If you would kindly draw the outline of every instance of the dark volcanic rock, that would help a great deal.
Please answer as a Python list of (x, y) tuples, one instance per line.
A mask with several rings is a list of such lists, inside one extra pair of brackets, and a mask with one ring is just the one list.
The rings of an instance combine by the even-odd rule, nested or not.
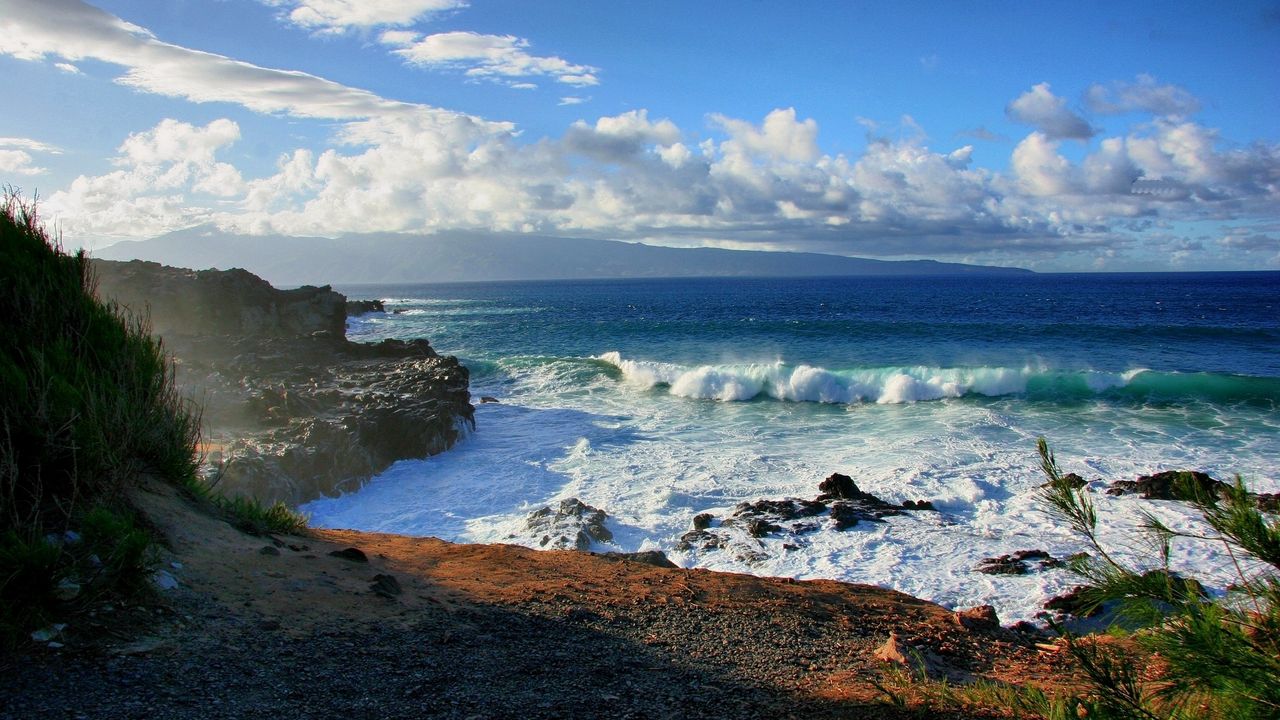
[(982, 560), (976, 569), (980, 573), (996, 575), (1022, 575), (1037, 571), (1041, 571), (1065, 566), (1065, 562), (1056, 558), (1042, 550), (1023, 550), (1011, 554)]
[(820, 495), (818, 500), (829, 499), (855, 499), (860, 492), (851, 477), (838, 473), (833, 473), (819, 484)]
[[(713, 518), (708, 512), (695, 516), (692, 530), (682, 536), (676, 548), (683, 552), (729, 549), (741, 559), (751, 562), (767, 559), (766, 547), (758, 538), (776, 534), (798, 540), (802, 536), (823, 528), (825, 523), (815, 520), (826, 514), (834, 521), (828, 526), (840, 531), (851, 528), (862, 522), (883, 522), (886, 517), (901, 515), (906, 511), (935, 511), (930, 501), (908, 501), (898, 506), (859, 489), (849, 476), (834, 473), (819, 484), (820, 495), (812, 500), (791, 498), (779, 499), (765, 499), (741, 503), (716, 528), (712, 527)], [(794, 542), (784, 542), (782, 550), (794, 550), (801, 546)]]
[(374, 594), (387, 599), (393, 599), (397, 596), (402, 594), (403, 590), (399, 582), (393, 575), (387, 574), (376, 574), (373, 579), (370, 585), (370, 589)]
[(335, 557), (359, 563), (368, 563), (368, 556), (360, 549), (353, 547), (349, 547), (344, 549), (330, 552), (329, 555)]
[(149, 314), (153, 328), (174, 355), (180, 389), (201, 404), (210, 478), (220, 493), (291, 505), (353, 489), (397, 460), (427, 457), (451, 447), (474, 422), (467, 369), (454, 358), (439, 356), (426, 340), (388, 340), (372, 345), (345, 340), (346, 298), (326, 287), (278, 290), (244, 270), (194, 271), (141, 262), (118, 263), (95, 261), (101, 295), (137, 312)]
[(631, 553), (623, 553), (613, 552), (605, 553), (604, 556), (611, 559), (618, 559), (630, 561), (662, 568), (678, 568), (678, 566), (667, 557), (665, 553), (659, 550), (651, 550)]
[(377, 312), (378, 313), (386, 313), (384, 304), (382, 300), (374, 299), (368, 300), (347, 300), (345, 304), (346, 312), (346, 317), (354, 317), (365, 314)]
[[(1081, 476), (1075, 473), (1068, 473), (1062, 476), (1062, 480), (1072, 489), (1079, 489), (1088, 485), (1088, 481)], [(1051, 483), (1047, 482), (1041, 485), (1040, 487), (1045, 488), (1049, 487)]]
[(136, 260), (128, 262), (94, 261), (93, 266), (98, 282), (99, 294), (142, 316), (149, 316), (153, 333), (166, 337), (173, 335), (218, 335), (260, 337), (305, 336), (319, 331), (341, 338), (345, 331), (346, 298), (329, 287), (306, 286), (290, 290), (277, 290), (265, 281), (243, 269), (195, 271)]
[(1097, 616), (1102, 612), (1100, 605), (1092, 598), (1088, 589), (1084, 586), (1077, 586), (1067, 592), (1054, 597), (1045, 602), (1043, 606), (1045, 609), (1072, 616), (1086, 618)]
[(1207, 498), (1217, 498), (1225, 484), (1201, 472), (1195, 471), (1165, 471), (1151, 475), (1141, 476), (1135, 481), (1115, 481), (1107, 491), (1107, 495), (1122, 495), (1136, 493), (1147, 499), (1177, 500), (1188, 501), (1196, 499), (1197, 495)]
[(574, 549), (584, 551), (589, 549), (592, 542), (611, 542), (614, 535), (603, 525), (608, 516), (604, 511), (586, 504), (574, 497), (561, 501), (557, 508), (546, 506), (530, 514), (526, 521), (525, 531), (537, 539), (538, 546), (547, 549)]

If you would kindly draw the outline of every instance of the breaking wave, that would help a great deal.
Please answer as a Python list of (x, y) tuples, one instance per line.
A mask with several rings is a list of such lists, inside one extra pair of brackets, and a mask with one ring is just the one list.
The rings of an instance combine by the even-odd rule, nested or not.
[(941, 368), (924, 366), (861, 368), (838, 370), (779, 362), (689, 366), (660, 362), (624, 359), (618, 352), (608, 352), (591, 359), (616, 367), (625, 382), (644, 388), (663, 389), (679, 397), (743, 402), (763, 397), (786, 401), (847, 404), (864, 403), (897, 404), (977, 396), (1021, 395), (1034, 400), (1070, 400), (1102, 397), (1154, 402), (1187, 401), (1275, 403), (1280, 400), (1280, 379), (1211, 373), (1178, 373), (1136, 369), (1123, 372), (1049, 370), (1038, 368), (972, 367)]

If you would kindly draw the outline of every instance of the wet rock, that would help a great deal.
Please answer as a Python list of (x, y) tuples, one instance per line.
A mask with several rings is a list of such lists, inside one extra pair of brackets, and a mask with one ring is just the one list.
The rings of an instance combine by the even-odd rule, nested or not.
[(353, 343), (344, 338), (348, 307), (345, 297), (326, 286), (279, 290), (246, 271), (193, 271), (150, 263), (94, 261), (100, 295), (138, 313), (148, 313), (152, 327), (175, 357), (179, 388), (202, 403), (204, 436), (214, 448), (203, 471), (223, 494), (294, 506), (316, 498), (351, 491), (398, 460), (424, 458), (452, 447), (474, 423), (466, 370), (455, 358), (439, 356), (426, 340), (388, 340), (374, 344)]
[(830, 514), (834, 522), (834, 526), (836, 530), (844, 530), (856, 526), (862, 517), (851, 504), (843, 502), (837, 502), (832, 505)]
[[(768, 546), (760, 544), (758, 538), (780, 534), (784, 539), (793, 538), (828, 527), (840, 530), (851, 528), (862, 522), (883, 522), (884, 518), (902, 514), (906, 511), (937, 511), (930, 501), (908, 501), (901, 505), (892, 504), (859, 489), (850, 477), (839, 473), (834, 473), (819, 484), (820, 496), (811, 500), (791, 498), (758, 500), (738, 504), (718, 528), (712, 528), (713, 517), (706, 513), (694, 516), (694, 529), (682, 536), (677, 546), (680, 551), (728, 549), (740, 558), (766, 559)], [(783, 542), (783, 551), (800, 547), (796, 542)], [(833, 521), (829, 524), (818, 521), (825, 514)]]
[(1226, 484), (1214, 479), (1204, 473), (1196, 471), (1164, 471), (1153, 475), (1141, 476), (1135, 481), (1115, 481), (1107, 490), (1107, 495), (1122, 495), (1138, 493), (1145, 499), (1192, 501), (1199, 497), (1214, 499), (1218, 498)]
[(1067, 592), (1049, 599), (1042, 605), (1045, 609), (1080, 618), (1087, 618), (1099, 615), (1102, 610), (1100, 606), (1091, 595), (1085, 586), (1076, 586)]
[(537, 546), (548, 549), (565, 549), (588, 550), (593, 542), (610, 542), (613, 538), (612, 533), (604, 525), (607, 515), (604, 511), (586, 504), (574, 497), (562, 500), (555, 510), (548, 505), (530, 514), (526, 521), (525, 531), (537, 538)]
[(1000, 622), (994, 607), (989, 604), (956, 611), (955, 616), (957, 623), (963, 627), (973, 630), (992, 630), (1000, 628)]
[(1064, 566), (1065, 562), (1042, 550), (1022, 550), (1009, 555), (983, 559), (975, 569), (980, 573), (995, 575), (1024, 575), (1030, 573)]
[(346, 317), (354, 317), (374, 312), (381, 313), (386, 313), (383, 301), (378, 299), (369, 299), (365, 300), (347, 300), (345, 304)]
[(827, 510), (827, 505), (819, 500), (811, 500), (784, 499), (782, 500), (760, 500), (753, 502), (739, 504), (735, 509), (732, 517), (750, 517), (765, 516), (778, 521), (788, 521), (820, 514)]
[(747, 532), (753, 537), (759, 538), (782, 529), (780, 526), (763, 519), (750, 519), (745, 524)]
[(662, 568), (678, 568), (678, 566), (667, 557), (665, 553), (659, 550), (650, 550), (631, 553), (625, 553), (611, 552), (603, 554), (605, 557), (626, 560)]
[(834, 473), (819, 483), (820, 500), (833, 499), (854, 499), (861, 493), (851, 477), (838, 473)]
[(266, 545), (259, 549), (259, 554), (277, 556), (281, 554), (278, 548), (273, 545)]
[(499, 403), (499, 400), (497, 398), (490, 396), (482, 396), (480, 399), (481, 404)]
[(341, 550), (331, 551), (328, 555), (353, 562), (362, 563), (368, 563), (368, 556), (360, 549), (353, 547), (349, 547)]
[(677, 549), (683, 552), (687, 552), (691, 550), (716, 550), (724, 548), (728, 543), (728, 538), (722, 534), (711, 532), (705, 529), (690, 531), (682, 535), (677, 545)]

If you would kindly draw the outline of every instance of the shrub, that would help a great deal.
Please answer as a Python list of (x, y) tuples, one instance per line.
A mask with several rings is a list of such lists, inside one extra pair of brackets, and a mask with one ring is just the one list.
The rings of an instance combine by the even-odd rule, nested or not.
[[(1136, 643), (1161, 665), (1158, 678), (1143, 677), (1142, 667), (1110, 644), (1088, 642), (1064, 632), (1069, 651), (1093, 683), (1097, 698), (1091, 717), (1153, 718), (1271, 718), (1280, 716), (1280, 558), (1280, 521), (1262, 515), (1239, 476), (1216, 495), (1204, 490), (1188, 476), (1181, 479), (1181, 490), (1203, 517), (1208, 533), (1175, 532), (1150, 513), (1144, 513), (1143, 530), (1155, 549), (1152, 566), (1145, 570), (1122, 563), (1098, 541), (1096, 511), (1085, 489), (1073, 489), (1060, 470), (1044, 438), (1037, 443), (1043, 471), (1049, 479), (1042, 496), (1052, 514), (1064, 521), (1090, 544), (1095, 554), (1074, 561), (1071, 568), (1087, 581), (1084, 597), (1090, 605), (1114, 604), (1122, 616), (1146, 626), (1132, 635)], [(1238, 579), (1233, 591), (1220, 600), (1209, 599), (1197, 583), (1170, 570), (1171, 544), (1176, 540), (1221, 544), (1226, 550)], [(1253, 575), (1245, 569), (1252, 559), (1265, 569)]]
[(7, 325), (0, 337), (0, 613), (7, 636), (42, 621), (69, 601), (107, 593), (131, 593), (144, 586), (151, 560), (150, 536), (133, 521), (121, 491), (145, 471), (183, 486), (196, 482), (199, 415), (176, 391), (171, 363), (144, 323), (97, 299), (90, 262), (83, 252), (68, 255), (42, 230), (34, 207), (7, 190), (0, 202), (0, 315)]

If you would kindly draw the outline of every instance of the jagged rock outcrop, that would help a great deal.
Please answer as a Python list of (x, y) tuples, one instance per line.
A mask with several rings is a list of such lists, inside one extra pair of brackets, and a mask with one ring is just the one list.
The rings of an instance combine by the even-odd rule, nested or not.
[(166, 337), (178, 335), (195, 336), (277, 337), (304, 336), (322, 331), (342, 338), (345, 328), (347, 298), (328, 287), (305, 286), (289, 290), (278, 290), (262, 279), (243, 269), (197, 271), (137, 260), (128, 262), (95, 261), (94, 265), (100, 295), (116, 302), (139, 315), (149, 316), (153, 333)]
[(1014, 553), (983, 559), (975, 569), (978, 572), (991, 575), (1024, 575), (1036, 572), (1063, 567), (1067, 566), (1067, 561), (1056, 558), (1044, 550), (1035, 549), (1018, 551)]
[(557, 507), (545, 506), (535, 511), (528, 516), (524, 530), (525, 534), (535, 539), (537, 547), (548, 549), (573, 549), (587, 551), (593, 542), (607, 543), (613, 540), (612, 532), (603, 524), (609, 515), (602, 510), (586, 504), (575, 498), (569, 498), (561, 501)]
[[(706, 512), (693, 517), (693, 529), (682, 535), (677, 547), (681, 552), (728, 550), (741, 562), (758, 562), (768, 559), (769, 555), (760, 538), (777, 535), (794, 540), (825, 527), (840, 532), (863, 522), (884, 522), (884, 518), (903, 514), (910, 511), (935, 511), (930, 501), (907, 501), (900, 505), (887, 502), (872, 494), (861, 491), (849, 476), (835, 472), (819, 484), (819, 495), (813, 500), (789, 498), (774, 500), (766, 499), (741, 503), (717, 526), (713, 527), (714, 517)], [(796, 549), (796, 544), (783, 543), (783, 550)]]
[(245, 271), (193, 271), (134, 261), (127, 263), (96, 262), (100, 294), (134, 311), (149, 312), (153, 329), (174, 355), (179, 385), (202, 407), (209, 475), (220, 492), (293, 505), (353, 489), (397, 460), (427, 457), (451, 447), (474, 422), (466, 369), (455, 358), (439, 356), (425, 340), (356, 344), (345, 339), (346, 297), (325, 287), (278, 290)]
[(353, 317), (370, 313), (386, 313), (385, 306), (382, 300), (378, 299), (369, 299), (365, 300), (346, 300), (346, 313), (347, 317)]
[[(1227, 498), (1231, 489), (1227, 484), (1199, 471), (1165, 471), (1139, 477), (1135, 481), (1122, 480), (1113, 482), (1106, 491), (1108, 495), (1123, 495), (1135, 493), (1146, 499), (1172, 500), (1190, 502), (1199, 498), (1211, 501)], [(1280, 513), (1280, 494), (1262, 493), (1248, 493), (1247, 496), (1261, 512)]]

